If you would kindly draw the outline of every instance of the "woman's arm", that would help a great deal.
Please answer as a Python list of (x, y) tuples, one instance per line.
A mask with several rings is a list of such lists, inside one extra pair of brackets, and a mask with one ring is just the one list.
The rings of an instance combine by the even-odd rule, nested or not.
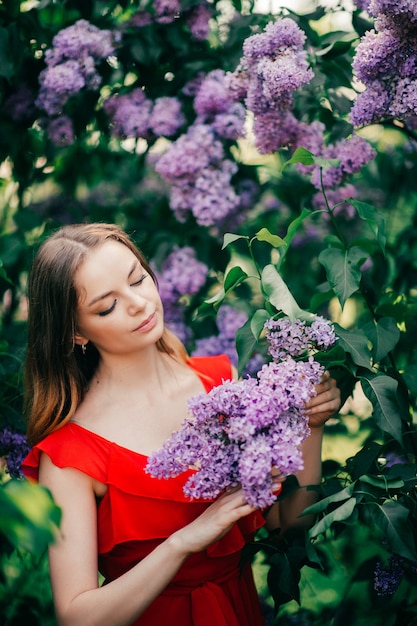
[(98, 586), (97, 556), (96, 504), (92, 478), (72, 468), (61, 469), (55, 466), (46, 454), (42, 454), (40, 468), (40, 482), (50, 489), (57, 503), (62, 509), (62, 522), (56, 543), (50, 548), (49, 555), (51, 580), (58, 622), (62, 626), (127, 626), (137, 619), (173, 578), (189, 555), (202, 550), (225, 534), (237, 520), (255, 510), (244, 501), (241, 490), (235, 490), (224, 495), (206, 509), (204, 513), (190, 524), (176, 532), (161, 544), (144, 559), (121, 577), (101, 587)]
[(335, 380), (331, 378), (329, 373), (325, 372), (320, 384), (316, 386), (316, 394), (306, 406), (311, 432), (309, 436), (302, 444), (304, 467), (296, 476), (301, 487), (279, 504), (275, 503), (268, 513), (267, 520), (267, 527), (271, 530), (278, 528), (284, 529), (296, 526), (310, 526), (315, 520), (310, 516), (299, 517), (303, 510), (312, 504), (317, 500), (317, 493), (312, 490), (308, 490), (302, 486), (319, 484), (321, 480), (321, 469), (322, 463), (321, 454), (324, 425), (327, 420), (340, 409), (340, 393)]

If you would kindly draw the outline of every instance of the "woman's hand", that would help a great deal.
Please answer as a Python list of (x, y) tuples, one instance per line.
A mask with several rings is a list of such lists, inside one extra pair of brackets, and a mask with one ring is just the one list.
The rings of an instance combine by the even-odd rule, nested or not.
[(320, 383), (316, 387), (316, 394), (306, 405), (306, 412), (309, 419), (309, 427), (316, 428), (323, 426), (326, 421), (332, 416), (339, 411), (341, 404), (341, 396), (335, 380), (331, 378), (330, 374), (327, 370), (323, 375)]
[(199, 552), (205, 549), (210, 545), (224, 536), (232, 527), (235, 522), (255, 511), (255, 508), (247, 503), (242, 488), (235, 488), (223, 494), (213, 503), (197, 518), (191, 523), (174, 533), (170, 538), (177, 542), (178, 548), (188, 554)]

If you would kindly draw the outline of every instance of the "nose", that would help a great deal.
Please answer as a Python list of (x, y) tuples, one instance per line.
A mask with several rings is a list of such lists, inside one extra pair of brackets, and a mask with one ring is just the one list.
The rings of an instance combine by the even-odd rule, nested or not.
[(128, 299), (128, 311), (130, 315), (135, 315), (136, 313), (145, 309), (147, 302), (145, 298), (137, 293), (130, 291)]

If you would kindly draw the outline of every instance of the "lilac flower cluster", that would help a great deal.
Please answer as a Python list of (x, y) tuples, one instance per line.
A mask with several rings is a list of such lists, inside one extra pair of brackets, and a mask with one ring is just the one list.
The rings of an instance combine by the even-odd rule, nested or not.
[(6, 464), (6, 470), (12, 478), (22, 478), (23, 474), (21, 470), (21, 464), (28, 453), (30, 449), (30, 447), (25, 436), (19, 433), (13, 432), (6, 428), (4, 428), (0, 435), (0, 458), (5, 456)]
[(176, 134), (185, 121), (180, 101), (174, 97), (160, 97), (153, 102), (147, 98), (142, 89), (137, 88), (128, 93), (112, 95), (104, 104), (104, 110), (111, 120), (110, 125), (113, 135), (121, 139), (129, 137), (149, 139), (153, 135), (158, 137), (163, 136), (170, 137)]
[(365, 88), (357, 97), (351, 110), (351, 120), (354, 125), (359, 126), (380, 122), (385, 119), (396, 118), (414, 127), (417, 123), (417, 4), (408, 0), (370, 0), (367, 11), (376, 18), (375, 29), (368, 31), (362, 38), (356, 50), (353, 67), (359, 80), (364, 84)]
[(101, 78), (96, 69), (97, 63), (113, 54), (117, 43), (117, 35), (108, 30), (101, 30), (82, 18), (72, 25), (58, 32), (52, 41), (53, 47), (45, 52), (46, 67), (39, 75), (40, 89), (36, 103), (38, 107), (46, 112), (48, 116), (60, 115), (68, 99), (84, 88), (97, 91), (101, 83)]
[(385, 565), (382, 561), (378, 561), (375, 567), (374, 574), (374, 589), (379, 596), (391, 596), (396, 592), (404, 574), (404, 570), (403, 565), (404, 559), (396, 555), (391, 555)]
[(173, 22), (179, 15), (181, 8), (180, 0), (154, 0), (153, 7), (156, 17), (156, 21), (163, 24), (167, 24)]
[(268, 343), (268, 351), (274, 360), (280, 360), (286, 358), (287, 354), (293, 357), (299, 357), (315, 349), (319, 349), (326, 350), (335, 343), (336, 338), (333, 326), (329, 321), (322, 317), (317, 316), (309, 326), (305, 320), (297, 319), (293, 321), (287, 317), (277, 319), (271, 318), (265, 323), (266, 335)]
[(303, 48), (306, 38), (304, 33), (292, 19), (284, 18), (267, 24), (264, 32), (247, 37), (243, 45), (243, 55), (238, 66), (234, 72), (228, 75), (228, 88), (235, 100), (243, 100), (247, 108), (254, 113), (254, 128), (255, 142), (260, 153), (269, 153), (290, 142), (292, 134), (287, 131), (288, 113), (293, 104), (293, 92), (313, 79), (313, 71), (308, 67), (307, 55)]
[(222, 70), (214, 70), (205, 77), (200, 84), (194, 100), (194, 108), (197, 114), (197, 123), (210, 124), (216, 133), (221, 137), (234, 140), (244, 135), (245, 109), (241, 103), (237, 103), (232, 99), (225, 82), (225, 72)]
[[(206, 394), (195, 396), (188, 401), (190, 414), (179, 431), (175, 432), (159, 451), (150, 457), (146, 470), (158, 479), (179, 475), (189, 467), (199, 469), (189, 477), (184, 487), (184, 493), (191, 498), (213, 499), (226, 489), (241, 484), (248, 502), (260, 508), (268, 507), (275, 499), (272, 489), (271, 467), (276, 465), (285, 476), (298, 471), (304, 466), (299, 444), (309, 435), (308, 423), (304, 410), (305, 404), (315, 393), (314, 385), (318, 383), (323, 372), (323, 367), (311, 357), (304, 361), (296, 361), (287, 349), (291, 342), (284, 338), (282, 350), (277, 351), (284, 356), (280, 362), (274, 361), (264, 365), (255, 377), (238, 381), (226, 381)], [(328, 345), (330, 332), (328, 327), (324, 328), (324, 321), (318, 320), (315, 336), (324, 345)]]
[(239, 328), (243, 326), (247, 319), (247, 315), (242, 311), (236, 309), (228, 305), (224, 305), (219, 309), (216, 320), (218, 330), (218, 334), (202, 338), (196, 340), (195, 348), (193, 352), (194, 356), (203, 355), (210, 355), (227, 354), (233, 365), (237, 366), (238, 359), (236, 350), (235, 341), (236, 333)]
[(223, 220), (235, 211), (239, 205), (239, 198), (231, 183), (231, 179), (238, 169), (236, 163), (225, 157), (223, 145), (217, 137), (213, 128), (207, 124), (196, 123), (189, 127), (188, 131), (171, 144), (165, 152), (158, 160), (155, 167), (156, 171), (171, 184), (170, 206), (179, 221), (185, 221), (188, 214), (192, 213), (199, 225), (210, 226)]
[(192, 37), (197, 40), (203, 40), (207, 38), (209, 34), (209, 22), (212, 16), (213, 8), (208, 2), (204, 1), (191, 8), (190, 12), (187, 18), (187, 24), (190, 30)]
[(191, 332), (186, 326), (184, 319), (184, 307), (181, 303), (181, 297), (196, 294), (205, 283), (208, 273), (208, 266), (197, 259), (195, 250), (190, 247), (176, 248), (165, 259), (160, 272), (156, 271), (159, 291), (164, 308), (165, 323), (185, 344), (191, 339)]

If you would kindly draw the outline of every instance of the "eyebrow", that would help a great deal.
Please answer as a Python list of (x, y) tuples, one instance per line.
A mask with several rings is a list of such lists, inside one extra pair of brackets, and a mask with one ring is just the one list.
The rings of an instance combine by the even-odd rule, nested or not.
[[(109, 291), (94, 298), (89, 302), (87, 306), (90, 307), (100, 301), (111, 295), (114, 291)], [(128, 279), (131, 277), (138, 265), (138, 261), (139, 260), (135, 259), (129, 272), (127, 277)]]

